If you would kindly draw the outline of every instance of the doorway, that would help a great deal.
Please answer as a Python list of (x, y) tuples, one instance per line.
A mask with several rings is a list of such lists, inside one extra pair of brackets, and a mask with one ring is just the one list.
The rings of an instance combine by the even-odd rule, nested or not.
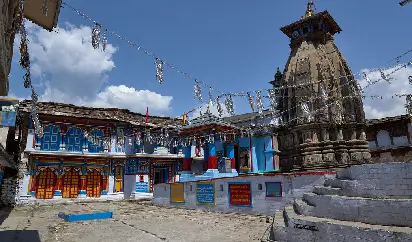
[(87, 197), (100, 197), (101, 195), (101, 183), (102, 177), (100, 173), (96, 170), (92, 170), (87, 173), (87, 178), (86, 189)]
[(153, 168), (155, 169), (154, 174), (154, 184), (167, 183), (168, 181), (168, 168)]
[(49, 168), (45, 169), (46, 170), (41, 171), (39, 175), (38, 176), (38, 185), (36, 193), (36, 198), (39, 199), (52, 199), (54, 196), (54, 189), (56, 182), (56, 176), (53, 171)]
[(235, 164), (235, 168), (238, 173), (240, 172), (240, 161), (239, 146), (240, 145), (236, 144), (234, 146), (234, 152)]
[(63, 177), (63, 190), (62, 197), (65, 198), (76, 198), (78, 197), (80, 182), (80, 176), (78, 172), (73, 169), (70, 169)]
[(115, 171), (115, 192), (123, 192), (123, 167), (121, 166), (116, 166)]

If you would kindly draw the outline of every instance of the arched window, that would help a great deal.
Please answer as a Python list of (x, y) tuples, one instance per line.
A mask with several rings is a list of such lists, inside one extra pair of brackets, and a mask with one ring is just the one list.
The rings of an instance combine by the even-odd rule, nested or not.
[(104, 148), (103, 141), (104, 138), (103, 131), (102, 131), (98, 129), (93, 129), (90, 133), (89, 131), (89, 136), (95, 141), (93, 142), (88, 141), (88, 151), (92, 153), (97, 153), (104, 152)]
[(74, 152), (81, 152), (84, 138), (83, 133), (81, 129), (77, 127), (73, 127), (69, 129), (66, 134), (67, 140), (67, 151)]
[(58, 151), (60, 147), (60, 134), (59, 129), (57, 126), (53, 125), (46, 125), (43, 130), (44, 134), (42, 138), (42, 140), (41, 149), (47, 151)]

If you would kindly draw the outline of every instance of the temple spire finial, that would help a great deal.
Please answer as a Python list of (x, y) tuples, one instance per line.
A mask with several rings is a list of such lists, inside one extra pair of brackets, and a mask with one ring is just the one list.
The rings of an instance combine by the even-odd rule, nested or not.
[(314, 1), (308, 1), (307, 8), (304, 16), (302, 16), (302, 19), (305, 18), (313, 16), (315, 13), (314, 9), (315, 7)]

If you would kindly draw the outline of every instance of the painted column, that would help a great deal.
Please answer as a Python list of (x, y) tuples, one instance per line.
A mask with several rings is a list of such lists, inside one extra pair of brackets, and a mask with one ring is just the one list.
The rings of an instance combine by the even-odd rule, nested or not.
[(64, 151), (66, 147), (65, 146), (65, 141), (64, 143), (65, 136), (63, 132), (61, 132), (60, 137), (60, 148), (59, 146), (60, 150)]
[(157, 150), (158, 144), (155, 142), (154, 145), (154, 154)]
[(41, 150), (41, 146), (42, 138), (41, 138), (36, 135), (35, 136), (35, 149), (37, 150)]
[(234, 144), (232, 143), (226, 143), (226, 154), (227, 158), (231, 159), (231, 163), (232, 171), (235, 170), (236, 170), (235, 160), (234, 153)]
[(279, 148), (277, 136), (272, 136), (272, 148), (278, 152), (274, 153), (273, 154), (273, 167), (275, 171), (278, 171), (279, 169), (279, 163), (278, 146)]
[(203, 170), (206, 171), (208, 170), (208, 161), (209, 151), (207, 146), (202, 148), (201, 146), (201, 150), (203, 150)]
[(82, 198), (86, 198), (86, 180), (87, 176), (85, 175), (83, 175), (79, 178), (81, 179), (80, 184), (80, 189), (79, 196), (77, 197)]
[(273, 156), (275, 152), (273, 148), (272, 136), (265, 136), (264, 139), (264, 143), (265, 167), (265, 171), (274, 171), (273, 158)]
[(34, 174), (36, 173), (32, 174), (32, 179), (30, 191), (30, 195), (31, 197), (35, 197), (36, 196), (35, 192), (36, 193), (37, 180), (37, 176)]
[(182, 173), (179, 181), (182, 182), (189, 181), (193, 175), (192, 174), (192, 147), (193, 146), (189, 145), (183, 148), (184, 152), (183, 164)]
[(184, 146), (184, 150), (183, 167), (183, 172), (189, 171), (190, 173), (191, 171), (192, 162), (191, 153), (191, 146), (186, 146), (185, 148)]
[(54, 194), (54, 198), (62, 198), (62, 190), (61, 192), (62, 186), (62, 175), (60, 174), (58, 175), (57, 176), (57, 181), (55, 190)]
[(107, 183), (108, 185), (107, 180), (107, 175), (103, 175), (102, 180), (102, 190), (101, 195), (107, 195)]
[(207, 156), (208, 164), (208, 169), (218, 169), (217, 158), (216, 152), (216, 148), (215, 143), (209, 143), (207, 149), (208, 147), (208, 158)]

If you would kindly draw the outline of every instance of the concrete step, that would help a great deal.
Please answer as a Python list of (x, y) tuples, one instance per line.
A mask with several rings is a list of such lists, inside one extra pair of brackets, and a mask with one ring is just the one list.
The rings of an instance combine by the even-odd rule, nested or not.
[(365, 222), (363, 223), (393, 226), (403, 226), (412, 227), (412, 199), (378, 199), (357, 197), (353, 197), (330, 195), (320, 195), (313, 193), (304, 193), (302, 199), (302, 200), (296, 203), (297, 211), (301, 214), (311, 216), (349, 221)]
[(313, 190), (313, 193), (320, 195), (343, 195), (343, 192), (341, 188), (336, 188), (321, 186), (315, 186)]
[(276, 241), (301, 242), (311, 241), (324, 242), (351, 242), (355, 241), (360, 242), (374, 242), (378, 241), (393, 242), (399, 242), (412, 241), (412, 228), (376, 225), (365, 224), (367, 223), (345, 221), (301, 215), (297, 214), (292, 206), (286, 206), (283, 215), (287, 225), (285, 228), (278, 227), (274, 227), (273, 230), (274, 237)]
[(324, 185), (326, 187), (339, 188), (344, 189), (350, 187), (356, 186), (356, 181), (352, 180), (348, 180), (334, 179), (328, 179), (330, 180), (325, 180)]
[(379, 198), (384, 199), (388, 198), (395, 199), (412, 199), (412, 184), (411, 179), (386, 179), (385, 181), (381, 179), (375, 179), (353, 180), (332, 179), (324, 181), (324, 187), (328, 188), (322, 188), (318, 187), (314, 192), (321, 195), (339, 195), (352, 197), (356, 197)]

